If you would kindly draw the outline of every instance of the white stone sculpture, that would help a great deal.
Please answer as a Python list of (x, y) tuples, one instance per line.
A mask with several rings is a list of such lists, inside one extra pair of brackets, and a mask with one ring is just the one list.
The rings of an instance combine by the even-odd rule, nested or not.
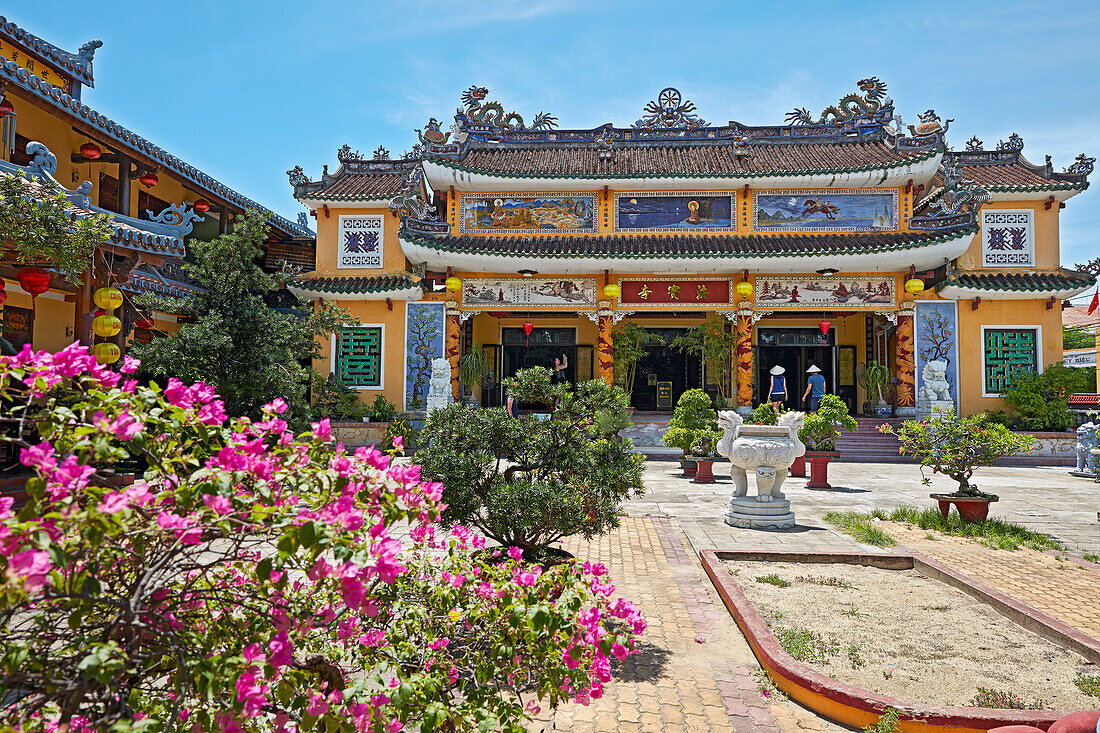
[[(731, 461), (731, 476), (734, 486), (725, 520), (728, 525), (740, 527), (786, 529), (794, 526), (795, 518), (788, 501), (780, 490), (794, 459), (805, 454), (805, 446), (799, 439), (798, 432), (804, 424), (804, 412), (787, 412), (780, 416), (778, 425), (745, 425), (741, 415), (733, 410), (719, 411), (718, 424), (724, 432), (716, 451)], [(757, 487), (757, 496), (748, 497), (748, 470), (754, 471)]]
[(1097, 435), (1097, 427), (1093, 422), (1088, 422), (1077, 428), (1077, 435), (1076, 452), (1077, 464), (1075, 470), (1071, 471), (1072, 475), (1091, 478), (1096, 478), (1096, 459), (1094, 450), (1100, 445), (1100, 439)]
[(430, 414), (433, 410), (444, 408), (452, 402), (451, 367), (449, 360), (443, 357), (433, 358), (431, 365), (431, 375), (429, 383), (429, 390), (426, 401), (426, 411)]
[(954, 409), (955, 403), (951, 395), (951, 385), (947, 378), (947, 362), (940, 360), (932, 360), (925, 364), (922, 371), (922, 379), (923, 385), (918, 395), (917, 413), (922, 416), (930, 416), (948, 409)]

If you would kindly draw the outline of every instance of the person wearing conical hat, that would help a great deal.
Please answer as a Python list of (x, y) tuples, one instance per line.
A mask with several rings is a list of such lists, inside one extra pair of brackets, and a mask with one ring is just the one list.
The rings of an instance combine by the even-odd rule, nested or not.
[(771, 368), (770, 387), (768, 401), (777, 412), (787, 397), (787, 392), (785, 378), (784, 374), (785, 370), (782, 366), (776, 365)]
[(805, 401), (809, 396), (809, 411), (816, 412), (820, 405), (821, 398), (824, 396), (826, 388), (825, 380), (819, 368), (815, 365), (812, 365), (806, 370), (809, 375), (807, 382), (807, 387), (802, 399)]

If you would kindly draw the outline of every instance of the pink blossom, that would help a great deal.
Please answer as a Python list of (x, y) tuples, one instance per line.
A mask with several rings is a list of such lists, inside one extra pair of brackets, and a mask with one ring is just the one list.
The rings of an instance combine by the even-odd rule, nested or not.
[(393, 438), (392, 443), (394, 450), (400, 452), (404, 450), (403, 437), (398, 435)]
[(310, 698), (309, 703), (306, 709), (307, 713), (313, 716), (321, 716), (329, 710), (329, 705), (324, 696), (318, 693), (314, 693)]
[(287, 632), (283, 630), (269, 643), (269, 649), (271, 653), (270, 662), (273, 667), (278, 668), (284, 667), (290, 665), (293, 660), (293, 645), (289, 640)]
[(523, 555), (523, 550), (518, 547), (513, 546), (508, 548), (508, 554), (511, 559), (517, 561), (521, 559)]
[(221, 495), (204, 494), (202, 499), (204, 504), (218, 515), (229, 514), (232, 510), (232, 502), (228, 497)]
[(49, 552), (29, 549), (11, 556), (6, 573), (11, 580), (23, 579), (26, 592), (35, 592), (46, 584), (47, 575), (52, 568), (49, 558)]
[(519, 586), (534, 586), (537, 576), (530, 572), (520, 572), (515, 575), (514, 580)]
[(123, 358), (123, 361), (121, 367), (119, 367), (119, 371), (125, 374), (133, 374), (140, 365), (141, 361), (128, 355)]
[(129, 501), (123, 492), (119, 491), (114, 491), (107, 494), (97, 506), (98, 511), (105, 514), (114, 514), (125, 509), (129, 506)]
[(448, 671), (448, 676), (449, 682), (453, 685), (459, 678), (459, 672), (457, 668), (451, 667)]
[(394, 718), (385, 724), (385, 733), (397, 733), (405, 727), (397, 718)]
[(44, 471), (49, 471), (55, 468), (57, 464), (52, 444), (48, 441), (44, 441), (34, 446), (26, 447), (21, 449), (20, 462), (25, 466), (33, 468), (38, 468)]
[(289, 407), (283, 398), (278, 397), (263, 407), (264, 411), (269, 411), (278, 414), (284, 414)]
[(428, 644), (430, 650), (438, 650), (449, 646), (450, 640), (448, 637), (443, 637), (434, 640)]
[(327, 417), (317, 422), (311, 424), (312, 432), (313, 439), (323, 442), (328, 442), (331, 438), (331, 432), (330, 421)]
[(171, 377), (164, 391), (164, 397), (172, 404), (178, 407), (184, 408), (188, 408), (192, 406), (193, 400), (190, 390), (178, 379)]

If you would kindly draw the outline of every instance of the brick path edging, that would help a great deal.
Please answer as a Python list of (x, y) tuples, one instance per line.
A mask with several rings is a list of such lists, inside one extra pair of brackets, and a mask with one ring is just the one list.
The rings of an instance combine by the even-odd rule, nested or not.
[(1078, 652), (1100, 653), (1100, 643), (1042, 613), (931, 559), (915, 554), (857, 554), (781, 552), (728, 552), (705, 550), (699, 553), (703, 566), (762, 666), (780, 689), (802, 704), (816, 712), (846, 725), (859, 726), (874, 724), (886, 708), (896, 708), (901, 715), (900, 728), (903, 733), (948, 730), (980, 732), (1004, 725), (1031, 725), (1045, 730), (1068, 712), (1004, 710), (911, 704), (839, 682), (800, 663), (784, 651), (765, 621), (722, 565), (722, 560), (733, 559), (820, 563), (841, 562), (894, 569), (914, 569), (964, 591), (1020, 624), (1017, 613), (1038, 626), (1045, 626), (1051, 638), (1068, 645)]

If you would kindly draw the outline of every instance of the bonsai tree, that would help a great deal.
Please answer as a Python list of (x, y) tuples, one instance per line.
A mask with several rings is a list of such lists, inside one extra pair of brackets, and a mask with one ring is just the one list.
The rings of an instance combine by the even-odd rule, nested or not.
[(625, 413), (629, 397), (620, 389), (597, 379), (579, 383), (575, 388), (553, 383), (551, 370), (541, 367), (520, 370), (508, 386), (518, 400), (544, 404), (552, 411), (549, 419), (539, 420), (532, 416), (513, 418), (503, 409), (472, 410), (456, 403), (430, 414), (417, 440), (425, 448), (415, 455), (425, 478), (443, 483), (443, 525), (466, 524), (477, 528), (499, 544), (521, 548), (529, 559), (547, 557), (549, 545), (564, 537), (579, 534), (589, 538), (618, 526), (622, 501), (632, 495), (642, 495), (644, 457), (634, 452), (631, 441), (603, 432), (614, 425), (613, 415)]
[(907, 420), (896, 430), (888, 425), (879, 426), (880, 431), (897, 437), (901, 444), (900, 452), (920, 460), (924, 486), (930, 485), (931, 479), (924, 475), (924, 469), (929, 468), (935, 473), (946, 475), (958, 483), (958, 488), (954, 495), (962, 497), (995, 497), (981, 491), (969, 481), (975, 469), (1003, 456), (1032, 450), (1034, 440), (1031, 436), (1013, 432), (1003, 425), (990, 422), (988, 413), (981, 413), (965, 418), (958, 418), (950, 408), (939, 413), (937, 418), (926, 420)]
[(843, 427), (849, 432), (854, 432), (859, 426), (850, 415), (847, 405), (839, 396), (832, 394), (824, 394), (817, 412), (806, 414), (803, 428), (799, 432), (799, 438), (806, 446), (807, 451), (822, 452), (835, 452), (837, 441), (841, 435), (837, 427)]
[(369, 410), (369, 419), (373, 422), (391, 422), (397, 417), (398, 413), (397, 406), (382, 394), (377, 394)]
[(669, 423), (669, 429), (661, 439), (666, 445), (680, 449), (684, 455), (695, 454), (696, 447), (707, 444), (713, 448), (722, 437), (722, 433), (717, 424), (717, 416), (711, 397), (702, 390), (697, 388), (685, 391), (678, 400)]
[(679, 350), (699, 355), (704, 363), (707, 374), (712, 377), (717, 385), (720, 399), (723, 406), (729, 404), (730, 397), (732, 370), (730, 356), (737, 340), (736, 333), (729, 328), (729, 323), (723, 318), (717, 317), (708, 320), (688, 330), (686, 334), (673, 340), (672, 345)]
[(872, 360), (867, 364), (863, 379), (869, 400), (875, 400), (878, 405), (888, 405), (886, 398), (891, 380), (888, 368), (885, 364)]
[(463, 388), (463, 395), (473, 399), (474, 386), (480, 383), (490, 371), (488, 355), (480, 344), (473, 344), (460, 358), (458, 364), (459, 378)]
[(632, 394), (635, 380), (637, 363), (645, 353), (644, 345), (648, 343), (665, 343), (662, 337), (649, 331), (642, 326), (633, 322), (625, 321), (614, 328), (612, 332), (613, 344), (614, 378), (616, 384), (624, 389), (628, 396)]

